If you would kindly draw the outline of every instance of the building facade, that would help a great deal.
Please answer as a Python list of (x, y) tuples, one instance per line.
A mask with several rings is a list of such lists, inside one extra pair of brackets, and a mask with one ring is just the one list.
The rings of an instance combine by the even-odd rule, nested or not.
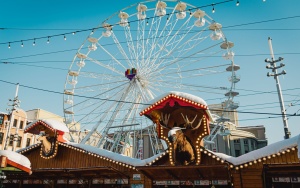
[(35, 136), (29, 133), (24, 133), (24, 129), (28, 123), (27, 119), (27, 115), (25, 111), (21, 109), (15, 109), (17, 110), (13, 110), (11, 114), (4, 113), (0, 113), (0, 146), (2, 150), (8, 150), (15, 151), (33, 144), (36, 143)]
[[(215, 138), (214, 143), (208, 144), (206, 145), (207, 149), (210, 149), (211, 151), (223, 153), (232, 156), (237, 157), (241, 155), (245, 154), (251, 151), (267, 146), (268, 142), (265, 133), (266, 131), (264, 125), (254, 126), (242, 126), (244, 127), (239, 126), (238, 118), (238, 114), (236, 110), (224, 111), (224, 103), (218, 104), (209, 105), (209, 110), (210, 108), (211, 113), (215, 115), (215, 117), (222, 117), (225, 121), (219, 124), (224, 127), (226, 134), (218, 134)], [(213, 122), (210, 124), (210, 128), (212, 131), (216, 125), (217, 127), (217, 122)]]

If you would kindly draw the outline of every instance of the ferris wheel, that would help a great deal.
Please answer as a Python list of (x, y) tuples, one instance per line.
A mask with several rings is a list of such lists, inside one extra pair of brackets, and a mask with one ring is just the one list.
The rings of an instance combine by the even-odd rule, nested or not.
[(64, 111), (66, 122), (70, 130), (71, 140), (83, 144), (88, 144), (115, 152), (124, 153), (128, 145), (133, 145), (135, 153), (140, 152), (141, 142), (132, 140), (141, 138), (142, 134), (148, 135), (152, 146), (153, 153), (157, 153), (159, 141), (153, 127), (153, 123), (139, 115), (144, 105), (157, 96), (168, 91), (175, 90), (198, 94), (204, 89), (199, 87), (199, 83), (208, 83), (204, 76), (209, 75), (225, 73), (226, 63), (222, 56), (230, 60), (234, 57), (229, 48), (233, 47), (233, 43), (228, 41), (221, 29), (222, 25), (216, 22), (203, 10), (193, 5), (175, 0), (165, 1), (152, 0), (131, 5), (113, 14), (93, 29), (76, 54), (70, 66), (65, 83), (64, 96)]

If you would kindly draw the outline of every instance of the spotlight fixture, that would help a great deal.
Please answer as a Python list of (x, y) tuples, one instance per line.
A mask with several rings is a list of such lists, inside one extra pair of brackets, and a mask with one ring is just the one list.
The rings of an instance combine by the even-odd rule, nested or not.
[(236, 5), (237, 6), (239, 6), (240, 2), (239, 4), (239, 0), (237, 0)]
[(34, 47), (36, 44), (35, 40), (34, 38), (33, 45)]
[(67, 40), (66, 36), (64, 34), (64, 40)]
[(9, 41), (8, 48), (10, 49), (11, 48), (10, 43)]
[(48, 37), (47, 42), (49, 45), (50, 41), (50, 37)]
[(24, 47), (23, 41), (21, 41), (21, 47)]

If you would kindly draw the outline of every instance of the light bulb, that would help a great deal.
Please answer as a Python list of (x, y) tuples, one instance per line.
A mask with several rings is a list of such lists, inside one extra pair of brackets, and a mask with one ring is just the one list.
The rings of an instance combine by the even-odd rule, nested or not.
[(24, 47), (23, 42), (22, 40), (21, 43), (21, 47)]
[(33, 45), (34, 47), (36, 43), (35, 42), (35, 38), (34, 40)]
[(66, 36), (64, 34), (64, 40), (67, 40)]
[(215, 13), (215, 9), (213, 4), (212, 7), (213, 5), (212, 13)]
[(49, 44), (50, 42), (50, 38), (48, 37), (47, 43)]
[(11, 48), (10, 43), (10, 41), (8, 46), (9, 50)]
[(71, 33), (74, 35), (77, 33), (75, 32)]
[(239, 6), (240, 2), (239, 4), (239, 0), (237, 0), (236, 5), (237, 6)]

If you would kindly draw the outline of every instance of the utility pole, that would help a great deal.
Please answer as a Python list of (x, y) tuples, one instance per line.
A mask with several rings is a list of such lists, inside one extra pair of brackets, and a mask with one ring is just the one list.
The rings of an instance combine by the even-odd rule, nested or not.
[(267, 75), (268, 77), (273, 76), (276, 82), (276, 85), (279, 99), (281, 110), (282, 117), (284, 126), (284, 131), (285, 135), (284, 137), (285, 139), (289, 139), (291, 134), (288, 129), (288, 123), (286, 115), (286, 110), (284, 104), (283, 96), (282, 95), (281, 88), (278, 76), (283, 74), (284, 76), (286, 73), (286, 71), (284, 70), (280, 73), (277, 72), (277, 68), (278, 69), (285, 66), (285, 64), (281, 62), (279, 66), (276, 66), (276, 62), (279, 62), (283, 60), (283, 59), (284, 58), (280, 57), (276, 60), (275, 61), (272, 45), (272, 39), (269, 37), (268, 39), (271, 57), (272, 58), (271, 60), (267, 58), (266, 60), (265, 58), (265, 62), (268, 63), (266, 67), (267, 69), (271, 69), (273, 73), (269, 73), (268, 71)]
[[(8, 104), (9, 106), (13, 106), (12, 107), (11, 109), (6, 109), (12, 112), (10, 114), (10, 119), (8, 125), (6, 129), (6, 138), (4, 148), (4, 150), (6, 150), (10, 139), (10, 130), (13, 124), (14, 119), (13, 117), (14, 113), (20, 105), (19, 106), (20, 100), (18, 99), (18, 95), (19, 83), (17, 83), (15, 96), (13, 100), (9, 99), (10, 102), (12, 102), (12, 104)], [(13, 145), (12, 148), (13, 149), (14, 149)]]

